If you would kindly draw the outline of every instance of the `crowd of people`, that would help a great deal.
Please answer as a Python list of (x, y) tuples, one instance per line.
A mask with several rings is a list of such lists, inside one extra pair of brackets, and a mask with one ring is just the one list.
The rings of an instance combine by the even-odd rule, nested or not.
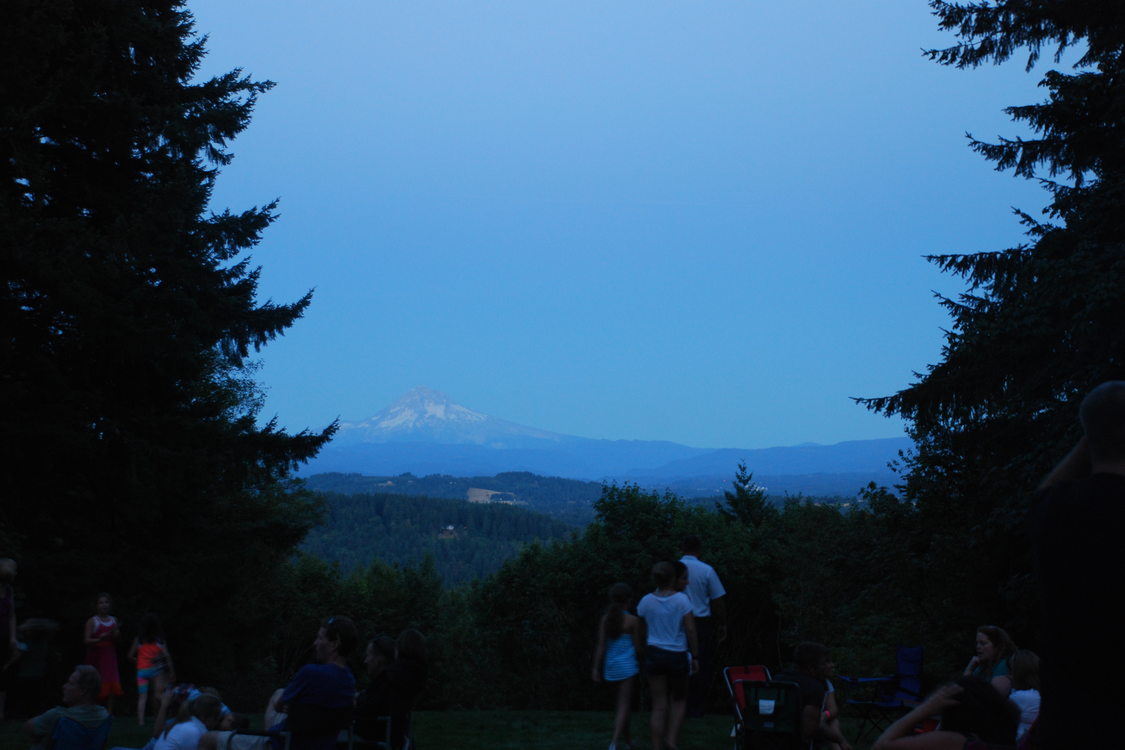
[[(250, 718), (231, 711), (216, 689), (176, 682), (172, 659), (156, 615), (146, 615), (128, 656), (136, 663), (138, 692), (137, 718), (144, 727), (146, 707), (153, 698), (157, 703), (151, 738), (142, 750), (216, 750), (233, 747), (239, 750), (269, 750), (275, 737), (287, 736), (292, 750), (334, 750), (342, 738), (382, 742), (394, 750), (407, 746), (410, 714), (427, 680), (426, 638), (415, 629), (404, 630), (396, 639), (378, 634), (367, 642), (363, 662), (367, 686), (359, 691), (348, 661), (360, 642), (356, 626), (349, 617), (331, 616), (321, 623), (313, 641), (313, 661), (299, 668), (288, 685), (274, 692), (263, 714), (264, 731), (249, 733)], [(114, 698), (123, 695), (114, 643), (119, 635), (118, 623), (111, 613), (112, 601), (106, 593), (98, 595), (95, 615), (87, 622), (83, 632), (88, 663), (76, 666), (62, 687), (62, 704), (26, 721), (23, 728), (34, 750), (49, 750), (63, 728), (82, 741), (73, 746), (102, 747), (108, 734)]]
[[(1114, 543), (1125, 528), (1125, 380), (1098, 385), (1081, 403), (1082, 439), (1039, 486), (1030, 523), (1041, 588), (1043, 673), (1041, 690), (1039, 654), (1017, 648), (1004, 628), (983, 625), (976, 630), (975, 652), (960, 677), (937, 690), (890, 726), (875, 742), (873, 750), (971, 750), (988, 747), (1054, 748), (1100, 746), (1115, 730), (1115, 708), (1107, 692), (1087, 689), (1102, 682), (1100, 674), (1124, 665), (1118, 651), (1112, 664), (1096, 665), (1078, 655), (1078, 642), (1111, 643), (1121, 619), (1097, 609), (1105, 591), (1097, 575), (1114, 569)], [(726, 637), (724, 588), (713, 568), (699, 559), (701, 540), (687, 537), (680, 560), (658, 562), (650, 570), (654, 588), (635, 604), (630, 586), (620, 582), (609, 589), (609, 606), (599, 622), (592, 678), (614, 686), (617, 707), (609, 750), (631, 749), (630, 719), (637, 681), (643, 672), (651, 699), (651, 750), (676, 750), (686, 717), (700, 714), (715, 671), (716, 646)], [(299, 750), (332, 750), (341, 730), (403, 746), (410, 711), (426, 680), (426, 640), (415, 630), (369, 639), (364, 657), (368, 686), (359, 692), (347, 661), (359, 642), (354, 622), (343, 616), (323, 621), (313, 643), (316, 661), (301, 668), (287, 687), (277, 690), (267, 706), (264, 725), (271, 730), (290, 732)], [(152, 695), (161, 700), (150, 750), (209, 750), (228, 746), (229, 733), (248, 723), (225, 708), (217, 691), (175, 685), (172, 659), (156, 616), (147, 615), (128, 653), (136, 665), (138, 721), (142, 724)], [(112, 712), (114, 699), (123, 695), (116, 646), (120, 631), (109, 594), (102, 593), (83, 631), (87, 663), (77, 666), (63, 686), (63, 705), (29, 720), (24, 727), (33, 744), (46, 743), (62, 718), (88, 730), (102, 725)], [(792, 685), (799, 695), (801, 739), (833, 750), (852, 750), (839, 725), (839, 707), (831, 680), (835, 669), (827, 647), (809, 641), (796, 647), (791, 665), (772, 678)], [(0, 719), (12, 670), (20, 655), (13, 599), (16, 562), (0, 557)], [(263, 747), (264, 739), (240, 737), (241, 750)], [(937, 717), (936, 728), (918, 729)]]

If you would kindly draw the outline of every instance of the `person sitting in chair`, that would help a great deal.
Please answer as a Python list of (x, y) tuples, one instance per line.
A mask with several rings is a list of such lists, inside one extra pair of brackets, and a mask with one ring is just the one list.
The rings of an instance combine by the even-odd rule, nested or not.
[(96, 668), (89, 665), (81, 665), (76, 667), (62, 687), (62, 705), (51, 709), (27, 721), (24, 725), (24, 732), (33, 741), (32, 750), (50, 750), (52, 743), (52, 736), (59, 721), (65, 719), (72, 721), (90, 731), (98, 730), (109, 718), (108, 710), (96, 703), (101, 685), (101, 678)]
[(825, 716), (826, 682), (832, 675), (834, 667), (827, 648), (819, 643), (803, 642), (794, 649), (794, 668), (774, 675), (773, 680), (797, 683), (800, 689), (801, 711), (801, 737), (803, 742), (834, 743), (844, 750), (851, 750), (851, 746), (840, 730), (838, 722), (833, 722), (830, 716)]

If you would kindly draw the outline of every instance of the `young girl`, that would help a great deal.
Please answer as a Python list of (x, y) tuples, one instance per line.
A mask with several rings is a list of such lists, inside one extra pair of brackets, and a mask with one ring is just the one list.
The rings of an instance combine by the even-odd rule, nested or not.
[(128, 655), (137, 665), (138, 705), (138, 722), (143, 727), (145, 710), (149, 696), (149, 683), (153, 683), (155, 696), (158, 701), (163, 694), (165, 686), (173, 680), (174, 671), (170, 654), (163, 640), (163, 636), (159, 621), (155, 614), (147, 613), (142, 620), (139, 635), (134, 641)]
[(96, 597), (96, 614), (87, 621), (84, 633), (84, 642), (86, 646), (86, 663), (95, 667), (101, 676), (101, 688), (98, 701), (105, 701), (108, 712), (113, 713), (114, 698), (123, 694), (119, 674), (116, 645), (119, 633), (118, 622), (110, 613), (112, 606), (111, 596), (103, 592)]
[(637, 610), (646, 633), (645, 664), (652, 700), (651, 729), (653, 750), (678, 747), (678, 739), (685, 715), (688, 678), (698, 670), (696, 631), (690, 601), (685, 594), (676, 590), (676, 569), (670, 562), (659, 562), (651, 570), (656, 590), (642, 598)]
[(1039, 678), (1039, 657), (1032, 651), (1022, 649), (1016, 651), (1010, 659), (1012, 688), (1009, 698), (1020, 710), (1020, 721), (1017, 731), (1017, 742), (1019, 742), (1037, 719), (1040, 705)]
[(633, 599), (630, 587), (624, 583), (616, 583), (609, 588), (609, 607), (599, 622), (597, 644), (592, 673), (592, 677), (595, 682), (605, 681), (617, 684), (616, 713), (613, 736), (608, 750), (631, 747), (630, 716), (635, 679), (639, 671), (638, 657), (642, 652), (643, 645), (639, 618), (627, 611)]

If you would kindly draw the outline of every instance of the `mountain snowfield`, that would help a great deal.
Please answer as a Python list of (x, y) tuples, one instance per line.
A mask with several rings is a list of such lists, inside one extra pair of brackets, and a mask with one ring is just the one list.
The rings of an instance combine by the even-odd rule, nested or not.
[(687, 495), (715, 493), (729, 486), (740, 461), (745, 462), (757, 481), (778, 494), (853, 495), (870, 481), (890, 485), (897, 480), (887, 465), (912, 444), (905, 438), (845, 442), (827, 446), (814, 444), (763, 449), (699, 449), (667, 441), (601, 440), (560, 434), (499, 419), (460, 405), (444, 394), (420, 385), (366, 420), (341, 423), (335, 439), (300, 473), (342, 472), (382, 476), (443, 474), (455, 476), (482, 476), (511, 471), (526, 471), (543, 475), (614, 482), (631, 482), (662, 489), (666, 487)]

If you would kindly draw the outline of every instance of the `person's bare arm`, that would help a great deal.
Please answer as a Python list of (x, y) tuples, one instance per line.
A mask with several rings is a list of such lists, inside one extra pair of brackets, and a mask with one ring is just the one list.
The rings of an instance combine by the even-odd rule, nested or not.
[(134, 639), (134, 640), (126, 657), (135, 663), (136, 663), (137, 659), (138, 643), (138, 639)]
[(710, 600), (710, 605), (712, 620), (714, 622), (717, 641), (721, 643), (726, 639), (727, 634), (726, 605), (725, 596)]
[(955, 697), (964, 691), (961, 686), (952, 683), (939, 688), (924, 701), (888, 727), (872, 746), (872, 750), (942, 750), (948, 747), (954, 750), (960, 750), (964, 745), (965, 737), (959, 733), (938, 731), (930, 732), (919, 735), (912, 735), (914, 727), (923, 720), (940, 714), (958, 702)]
[(96, 629), (95, 618), (92, 617), (88, 619), (84, 632), (84, 643), (88, 645), (95, 645), (101, 640), (94, 635)]
[(606, 649), (605, 627), (606, 623), (607, 615), (603, 615), (599, 622), (597, 636), (597, 644), (592, 667), (592, 679), (596, 682), (602, 682), (602, 667)]
[(1064, 482), (1076, 480), (1088, 475), (1091, 470), (1091, 460), (1087, 440), (1084, 435), (1071, 450), (1052, 470), (1042, 481), (1038, 487), (1039, 491)]
[(690, 611), (683, 616), (683, 625), (692, 659), (691, 660), (690, 673), (694, 674), (698, 671), (699, 665), (699, 656), (698, 643), (694, 615)]

